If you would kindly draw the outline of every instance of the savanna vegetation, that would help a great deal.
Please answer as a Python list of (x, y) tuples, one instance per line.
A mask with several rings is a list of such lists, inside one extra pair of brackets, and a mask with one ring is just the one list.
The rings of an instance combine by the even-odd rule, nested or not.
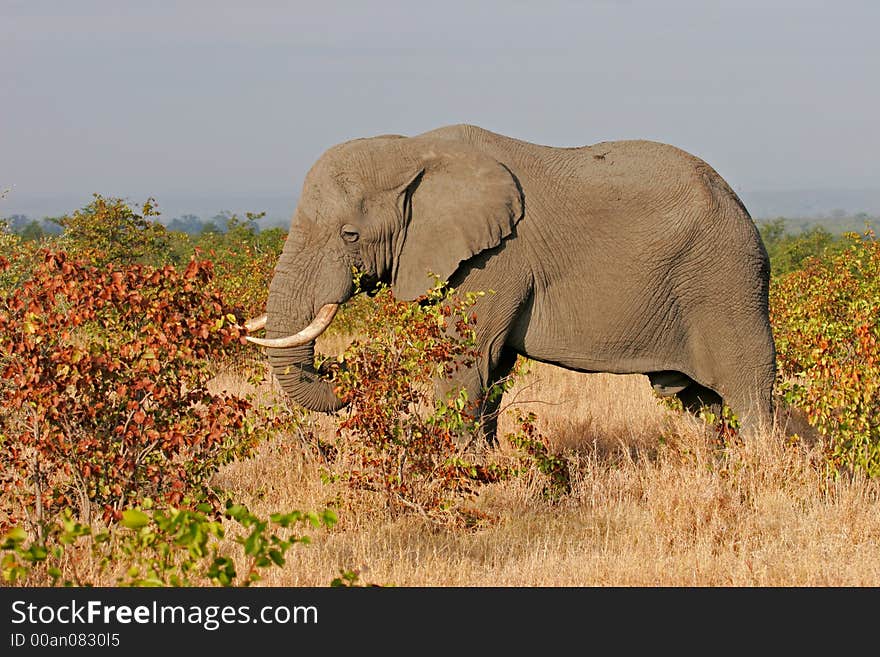
[(422, 304), (399, 304), (386, 289), (350, 302), (319, 341), (321, 364), (350, 405), (337, 415), (314, 415), (289, 404), (266, 373), (262, 351), (244, 341), (244, 318), (262, 313), (272, 270), (286, 234), (281, 229), (256, 230), (258, 215), (228, 216), (222, 229), (189, 234), (158, 223), (158, 206), (96, 196), (91, 204), (53, 222), (61, 232), (0, 230), (0, 547), (5, 585), (548, 585), (880, 585), (880, 246), (871, 232), (834, 235), (820, 227), (792, 234), (781, 220), (760, 226), (773, 266), (771, 311), (778, 352), (777, 423), (756, 440), (742, 441), (731, 418), (692, 417), (654, 396), (645, 377), (573, 373), (524, 360), (494, 394), (504, 394), (497, 446), (466, 444), (476, 432), (461, 395), (435, 403), (430, 379), (474, 358), (472, 300), (435, 289)]

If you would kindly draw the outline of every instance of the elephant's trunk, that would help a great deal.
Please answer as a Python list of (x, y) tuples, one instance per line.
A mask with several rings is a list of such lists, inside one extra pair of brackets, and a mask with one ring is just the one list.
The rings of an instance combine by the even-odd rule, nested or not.
[(320, 412), (331, 412), (341, 409), (344, 404), (336, 395), (331, 384), (320, 376), (314, 366), (314, 342), (297, 347), (268, 349), (268, 358), (274, 374), (286, 394), (303, 407)]
[[(344, 404), (333, 391), (333, 386), (314, 368), (314, 351), (316, 335), (312, 335), (310, 341), (292, 346), (267, 348), (268, 359), (274, 374), (284, 391), (293, 401), (310, 410), (328, 412), (339, 410)], [(316, 318), (312, 316), (311, 304), (302, 298), (291, 297), (288, 292), (290, 287), (284, 279), (285, 273), (276, 274), (271, 286), (267, 306), (266, 336), (270, 344), (276, 339), (288, 337), (302, 331), (304, 327), (314, 326)]]

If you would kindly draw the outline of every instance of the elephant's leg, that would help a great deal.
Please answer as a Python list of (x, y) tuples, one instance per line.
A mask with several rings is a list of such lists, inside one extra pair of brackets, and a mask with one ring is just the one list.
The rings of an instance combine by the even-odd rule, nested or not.
[(460, 368), (452, 376), (436, 379), (435, 384), (435, 398), (439, 404), (450, 404), (463, 393), (468, 401), (463, 413), (473, 422), (473, 431), (464, 431), (455, 436), (456, 443), (462, 448), (477, 442), (480, 434), (480, 416), (482, 408), (482, 383), (478, 368), (475, 366)]
[(480, 421), (479, 430), (480, 435), (487, 444), (495, 444), (497, 440), (497, 427), (502, 398), (502, 390), (498, 387), (502, 380), (510, 374), (515, 366), (518, 355), (514, 350), (503, 346), (489, 371), (489, 377), (479, 414)]
[(463, 411), (474, 421), (474, 431), (457, 437), (458, 444), (464, 447), (474, 442), (477, 447), (494, 444), (497, 439), (498, 414), (500, 409), (502, 398), (501, 390), (495, 387), (512, 371), (517, 359), (517, 352), (508, 348), (502, 348), (495, 353), (490, 352), (484, 362), (479, 363), (475, 366), (458, 370), (455, 375), (435, 382), (435, 395), (439, 402), (444, 403), (455, 397), (463, 390), (469, 403)]
[(746, 438), (773, 430), (773, 401), (772, 397), (773, 379), (761, 367), (757, 371), (745, 368), (736, 372), (729, 382), (725, 384), (724, 400), (726, 405), (730, 407), (740, 420), (741, 432)]
[[(451, 282), (458, 294), (479, 293), (469, 310), (476, 318), (476, 342), (479, 355), (472, 367), (460, 370), (454, 376), (453, 386), (464, 388), (471, 403), (469, 410), (477, 424), (476, 438), (481, 447), (496, 440), (497, 417), (501, 401), (499, 394), (493, 394), (493, 386), (510, 373), (516, 362), (517, 352), (507, 345), (512, 335), (524, 332), (531, 315), (523, 310), (528, 305), (532, 289), (531, 277), (525, 273), (515, 260), (495, 260), (500, 263), (489, 267), (485, 257), (479, 256), (468, 266), (462, 267)], [(498, 255), (510, 254), (502, 249)]]
[(741, 325), (740, 344), (735, 348), (730, 348), (727, 352), (718, 389), (725, 403), (738, 417), (741, 427), (740, 432), (745, 438), (771, 430), (773, 423), (773, 392), (776, 370), (776, 357), (770, 326), (764, 322), (755, 321)]
[(722, 399), (720, 395), (711, 389), (694, 382), (692, 382), (682, 390), (674, 394), (682, 403), (684, 409), (696, 415), (704, 406), (716, 415), (720, 414), (722, 406)]
[(746, 316), (742, 322), (732, 322), (714, 330), (705, 330), (698, 334), (702, 337), (693, 344), (694, 360), (697, 365), (694, 378), (704, 385), (693, 385), (678, 394), (686, 408), (697, 409), (704, 403), (714, 406), (713, 411), (717, 414), (721, 409), (721, 402), (730, 408), (740, 421), (741, 431), (744, 435), (770, 428), (772, 421), (772, 393), (775, 374), (775, 353), (769, 327), (758, 321), (751, 321)]

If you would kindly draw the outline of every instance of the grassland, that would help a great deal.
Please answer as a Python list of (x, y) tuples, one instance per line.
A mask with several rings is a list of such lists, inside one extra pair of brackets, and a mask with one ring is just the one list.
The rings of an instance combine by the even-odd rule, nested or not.
[[(543, 499), (536, 476), (487, 485), (473, 504), (494, 520), (468, 530), (439, 527), (415, 514), (392, 518), (371, 496), (354, 497), (339, 484), (322, 481), (320, 456), (303, 449), (297, 436), (281, 436), (262, 446), (254, 457), (225, 467), (216, 482), (259, 514), (290, 508), (316, 508), (345, 499), (338, 509), (340, 521), (332, 530), (314, 534), (313, 544), (294, 550), (286, 567), (269, 573), (262, 584), (288, 586), (324, 586), (343, 570), (359, 570), (359, 583), (408, 586), (880, 586), (880, 483), (858, 475), (833, 478), (827, 474), (820, 437), (805, 431), (805, 423), (781, 411), (777, 426), (750, 443), (723, 444), (700, 420), (668, 409), (653, 395), (645, 377), (574, 373), (536, 363), (505, 397), (505, 407), (534, 410), (554, 449), (566, 455), (572, 472), (572, 492), (557, 503)], [(315, 429), (330, 438), (336, 427), (331, 417), (315, 416)], [(510, 412), (501, 417), (500, 435), (513, 428)], [(243, 384), (229, 377), (219, 383), (240, 393)], [(269, 398), (277, 393), (267, 386), (259, 393)], [(325, 352), (339, 346), (323, 344)]]
[[(344, 481), (326, 477), (327, 461), (303, 435), (308, 431), (332, 442), (339, 419), (324, 415), (308, 415), (299, 431), (274, 435), (249, 458), (229, 463), (214, 476), (214, 484), (261, 518), (280, 511), (335, 508), (340, 521), (330, 529), (310, 530), (311, 544), (294, 546), (283, 567), (266, 569), (258, 586), (327, 586), (344, 572), (357, 572), (357, 584), (430, 587), (539, 586), (551, 587), (614, 586), (880, 586), (880, 482), (858, 473), (831, 476), (822, 439), (798, 417), (779, 412), (776, 426), (749, 442), (720, 440), (715, 430), (697, 418), (668, 408), (655, 397), (645, 377), (576, 373), (535, 363), (505, 396), (499, 436), (515, 430), (514, 409), (533, 410), (553, 452), (566, 456), (571, 474), (571, 492), (552, 502), (542, 495), (546, 481), (538, 471), (482, 487), (471, 503), (486, 519), (468, 528), (441, 525), (412, 512), (391, 516), (380, 495), (352, 490)], [(112, 586), (125, 579), (123, 562), (106, 568), (84, 547), (68, 550), (60, 566), (65, 578), (73, 575), (95, 585)], [(270, 380), (257, 387), (230, 373), (215, 380), (216, 389), (251, 395), (262, 404), (277, 404), (283, 396)], [(240, 573), (249, 568), (231, 534), (221, 544), (222, 552), (235, 556)], [(513, 457), (514, 448), (502, 439), (490, 456), (499, 461)], [(342, 350), (344, 339), (319, 340), (319, 349), (327, 354)], [(355, 459), (342, 440), (334, 464)], [(50, 583), (36, 572), (25, 583), (42, 587)]]
[[(227, 462), (221, 450), (204, 452), (200, 432), (192, 432), (193, 444), (155, 461), (158, 469), (148, 488), (121, 491), (128, 507), (151, 495), (167, 502), (176, 467), (206, 464), (217, 490), (264, 518), (273, 512), (335, 508), (340, 521), (331, 528), (311, 531), (312, 545), (295, 545), (282, 568), (268, 567), (259, 584), (325, 586), (342, 572), (358, 571), (358, 583), (405, 586), (880, 586), (880, 529), (877, 430), (878, 290), (880, 251), (872, 235), (793, 272), (774, 281), (771, 300), (782, 382), (803, 379), (811, 384), (786, 393), (835, 439), (833, 448), (800, 416), (781, 408), (775, 425), (751, 441), (724, 440), (702, 420), (671, 410), (653, 395), (645, 377), (579, 374), (536, 363), (505, 396), (499, 435), (518, 430), (514, 410), (532, 410), (552, 452), (567, 459), (571, 491), (553, 502), (543, 494), (547, 480), (538, 470), (481, 486), (471, 505), (478, 521), (467, 527), (440, 524), (417, 513), (391, 513), (381, 494), (356, 491), (334, 474), (357, 462), (359, 452), (343, 437), (331, 462), (316, 446), (315, 436), (334, 443), (340, 417), (308, 414), (298, 428), (274, 433), (248, 458), (231, 462), (214, 475), (214, 465)], [(39, 586), (68, 581), (100, 585), (125, 583), (129, 564), (95, 555), (85, 537), (69, 543), (59, 558), (60, 577), (53, 581), (42, 558), (40, 507), (26, 500), (38, 469), (51, 463), (59, 482), (72, 472), (89, 472), (95, 482), (116, 462), (92, 448), (51, 450), (52, 442), (35, 440), (37, 423), (22, 417), (13, 395), (36, 381), (25, 371), (14, 385), (6, 370), (7, 413), (4, 428), (13, 438), (5, 457), (21, 447), (50, 461), (8, 459), (0, 481), (8, 498), (0, 516), (12, 509), (22, 517), (42, 563), (16, 579), (4, 565), (4, 580)], [(220, 293), (258, 311), (277, 254), (248, 226), (235, 223), (217, 264)], [(213, 380), (213, 390), (249, 395), (270, 410), (287, 403), (270, 378), (258, 388), (228, 372)], [(84, 215), (97, 227), (141, 218), (120, 201), (97, 200)], [(33, 250), (12, 235), (0, 233), (17, 264), (6, 273), (9, 295), (16, 291), (16, 276), (31, 269)], [(50, 350), (30, 342), (48, 390), (60, 371), (68, 371), (46, 355), (69, 353), (63, 340)], [(59, 398), (85, 416), (84, 407), (98, 403), (89, 384), (58, 389)], [(782, 233), (778, 241), (793, 268), (825, 241), (803, 243)], [(56, 435), (105, 438), (118, 429), (111, 416), (91, 428), (62, 426)], [(319, 338), (318, 351), (339, 355), (349, 340), (339, 335)], [(517, 450), (503, 439), (487, 456), (494, 462), (514, 462)], [(187, 405), (145, 404), (137, 401), (157, 422)], [(21, 312), (6, 331), (7, 336), (34, 330)], [(20, 341), (6, 339), (7, 363), (25, 363), (16, 349)], [(53, 398), (38, 395), (26, 403), (41, 403), (46, 419), (55, 412)], [(335, 321), (334, 330), (359, 331), (357, 311), (345, 322)], [(193, 486), (204, 494), (199, 468), (182, 468)], [(115, 502), (110, 493), (95, 488), (90, 506)], [(52, 504), (83, 510), (82, 499), (57, 498)], [(48, 313), (66, 328), (67, 309), (54, 305)], [(224, 540), (222, 554), (242, 554), (232, 535)], [(120, 379), (109, 396), (125, 395), (134, 381)], [(222, 359), (183, 360), (191, 371)], [(180, 367), (154, 376), (160, 383), (175, 380)], [(116, 458), (147, 453), (110, 447)], [(246, 578), (250, 564), (238, 556), (237, 572)], [(95, 370), (113, 380), (116, 370), (103, 365)], [(241, 441), (228, 424), (218, 435)], [(111, 525), (116, 541), (130, 529)], [(24, 309), (45, 294), (25, 295)], [(50, 271), (40, 281), (54, 285), (56, 274)], [(120, 309), (130, 309), (131, 297), (121, 296)], [(239, 242), (261, 255), (254, 262)], [(204, 565), (210, 565), (213, 553), (199, 553)], [(200, 571), (195, 584), (213, 582)], [(254, 347), (253, 355), (263, 367), (265, 357)], [(135, 226), (131, 243), (143, 244)], [(147, 284), (133, 272), (137, 290)], [(125, 468), (114, 471), (128, 485)], [(68, 482), (61, 493), (82, 488)], [(188, 306), (183, 314), (205, 315)], [(93, 533), (108, 528), (96, 521)]]

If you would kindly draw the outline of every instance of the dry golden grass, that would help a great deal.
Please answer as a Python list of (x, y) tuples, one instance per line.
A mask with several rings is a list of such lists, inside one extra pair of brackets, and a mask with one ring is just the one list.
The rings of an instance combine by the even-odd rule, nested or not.
[[(332, 529), (310, 530), (311, 545), (294, 545), (283, 568), (268, 569), (259, 584), (279, 586), (326, 586), (343, 571), (359, 570), (359, 583), (404, 586), (880, 586), (880, 483), (858, 476), (832, 478), (825, 470), (821, 439), (793, 440), (793, 419), (780, 420), (780, 425), (751, 441), (722, 446), (714, 432), (697, 419), (668, 409), (654, 396), (645, 376), (582, 375), (542, 364), (530, 364), (530, 370), (505, 397), (499, 436), (516, 430), (515, 409), (534, 411), (553, 451), (564, 455), (570, 466), (573, 490), (555, 504), (542, 497), (542, 475), (537, 473), (484, 487), (472, 505), (493, 520), (468, 530), (438, 525), (414, 514), (391, 518), (382, 500), (321, 478), (322, 459), (300, 434), (280, 435), (262, 445), (251, 458), (231, 464), (216, 475), (215, 483), (258, 516), (294, 510), (319, 510), (334, 504), (340, 520)], [(71, 552), (62, 566), (67, 578), (74, 567), (80, 581), (111, 586), (124, 579), (124, 563), (116, 573), (102, 570), (97, 559), (84, 549)], [(268, 382), (258, 390), (232, 374), (216, 378), (214, 386), (236, 394), (255, 393), (257, 401), (277, 402), (280, 392)], [(305, 428), (331, 441), (337, 421), (331, 416), (307, 415)], [(326, 353), (339, 353), (349, 341), (339, 337), (320, 340), (319, 349)], [(494, 454), (500, 460), (511, 456), (513, 448), (502, 439)], [(227, 538), (228, 554), (238, 554), (238, 548)], [(796, 431), (806, 436), (802, 420)]]
[[(439, 527), (415, 515), (392, 519), (370, 498), (343, 494), (342, 483), (322, 483), (318, 463), (294, 436), (279, 436), (250, 459), (227, 466), (216, 481), (257, 514), (294, 509), (317, 509), (341, 499), (340, 522), (333, 529), (314, 532), (311, 546), (295, 546), (285, 567), (268, 574), (262, 584), (288, 586), (325, 586), (343, 570), (360, 569), (360, 583), (416, 586), (880, 586), (880, 512), (878, 483), (857, 476), (835, 480), (826, 475), (819, 443), (789, 440), (785, 426), (747, 443), (723, 447), (699, 420), (666, 409), (653, 395), (645, 377), (579, 374), (535, 363), (530, 371), (504, 399), (508, 407), (534, 410), (554, 449), (567, 455), (573, 476), (573, 492), (555, 505), (541, 498), (539, 480), (523, 478), (487, 486), (473, 504), (498, 520), (471, 530)], [(315, 429), (333, 435), (334, 423), (329, 417), (314, 417)], [(500, 436), (514, 427), (509, 412), (501, 418)]]

